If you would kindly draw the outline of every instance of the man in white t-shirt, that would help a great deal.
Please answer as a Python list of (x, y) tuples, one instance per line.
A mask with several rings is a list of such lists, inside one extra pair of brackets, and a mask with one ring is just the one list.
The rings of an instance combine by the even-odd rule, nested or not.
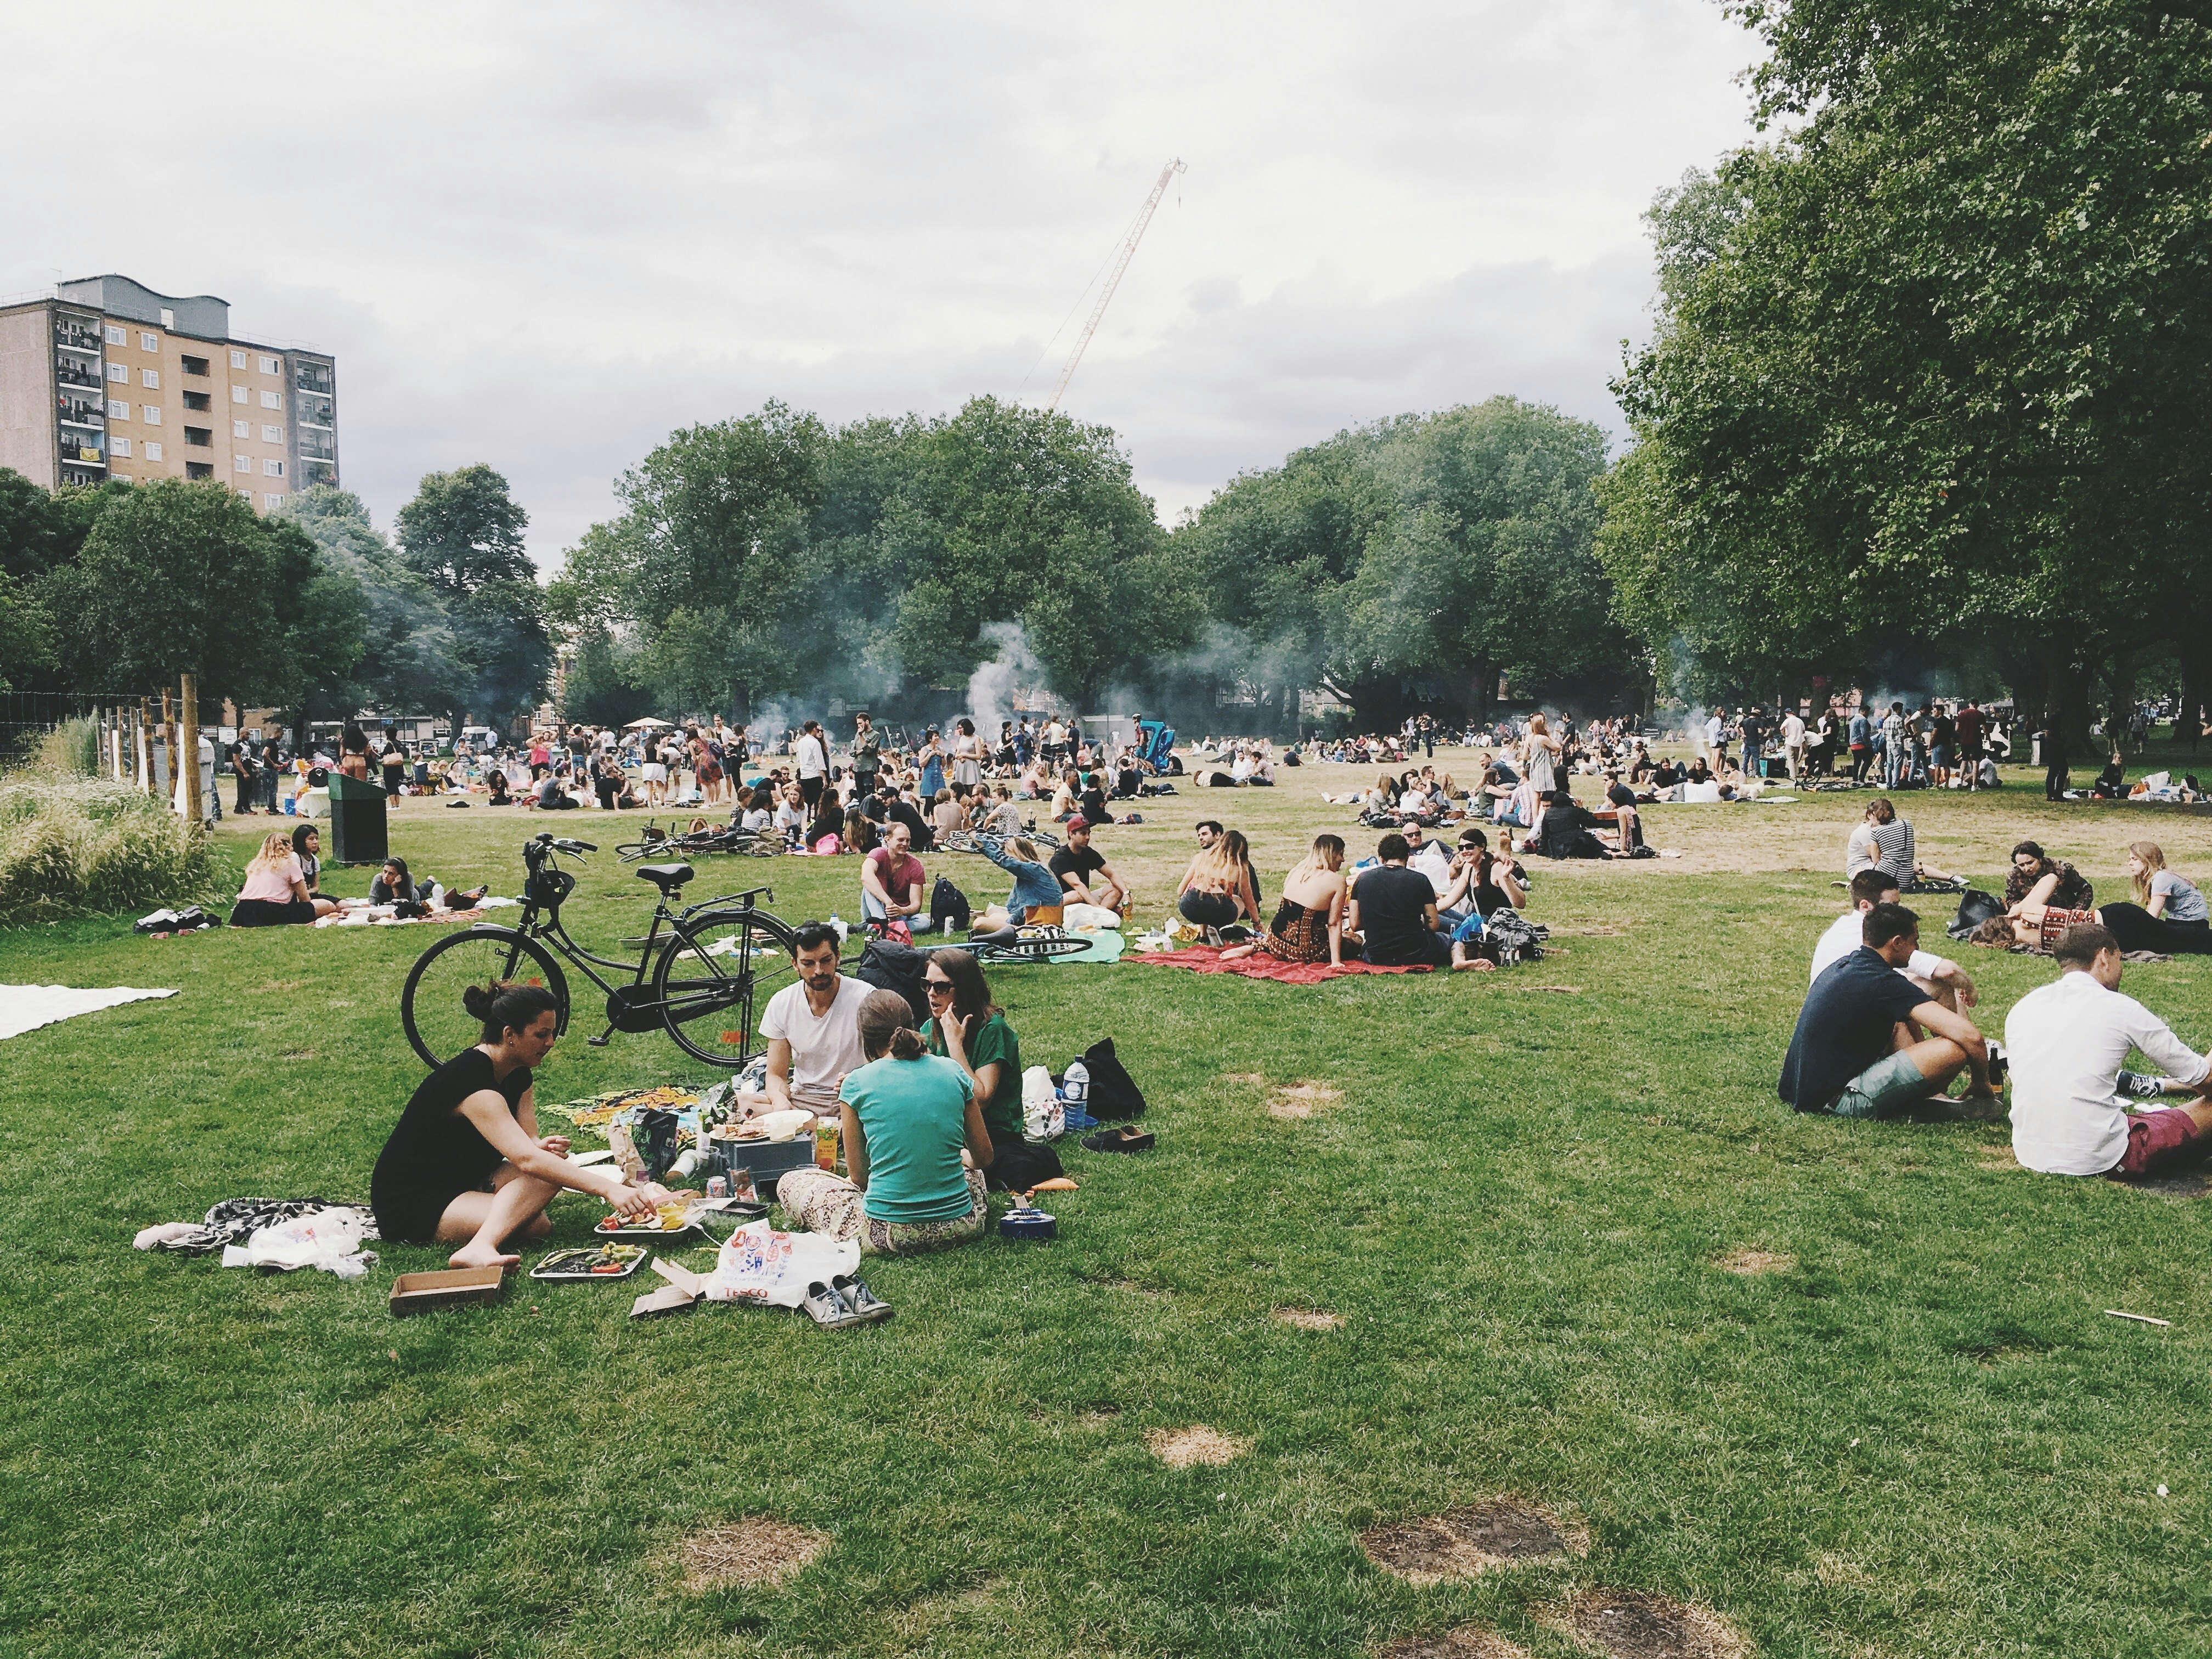
[(819, 722), (811, 719), (805, 723), (794, 750), (795, 767), (803, 800), (810, 815), (820, 803), (828, 765), (826, 747)]
[(1722, 754), (1723, 738), (1726, 729), (1724, 710), (1717, 709), (1708, 718), (1704, 726), (1705, 751), (1710, 763), (1717, 765)]
[[(2023, 1167), (2045, 1173), (2142, 1177), (2197, 1158), (2207, 1152), (2206, 1131), (2212, 1128), (2211, 1060), (2196, 1053), (2137, 1000), (2119, 992), (2124, 965), (2115, 935), (2100, 923), (2069, 927), (2054, 947), (2060, 978), (2023, 996), (2007, 1018), (2006, 1036), (2013, 1067), (2012, 1119), (2014, 1154)], [(2141, 1079), (2120, 1069), (2130, 1049), (2139, 1050), (2169, 1075)], [(2127, 1097), (2178, 1095), (2187, 1103), (2131, 1111)]]
[[(1901, 902), (1901, 893), (1894, 876), (1873, 866), (1859, 872), (1850, 884), (1854, 907), (1829, 927), (1814, 945), (1809, 978), (1815, 981), (1830, 966), (1861, 946), (1865, 915), (1880, 904)], [(1957, 963), (1916, 948), (1902, 974), (1923, 989), (1933, 1000), (1956, 1012), (1972, 1010), (1978, 1002), (1975, 983)]]
[(1449, 857), (1441, 844), (1427, 840), (1423, 826), (1417, 823), (1407, 823), (1401, 831), (1408, 848), (1407, 867), (1418, 871), (1428, 878), (1435, 893), (1440, 897), (1451, 884), (1452, 874)]
[(1800, 779), (1804, 769), (1807, 732), (1806, 723), (1794, 708), (1785, 713), (1780, 725), (1780, 735), (1784, 749), (1790, 776), (1794, 782)]
[(857, 1027), (859, 1008), (871, 988), (839, 972), (842, 942), (836, 930), (821, 922), (808, 922), (796, 932), (793, 962), (798, 981), (775, 994), (760, 1018), (759, 1034), (769, 1041), (764, 1093), (741, 1091), (740, 1104), (746, 1115), (797, 1107), (823, 1115), (835, 1115), (842, 1078), (866, 1062)]

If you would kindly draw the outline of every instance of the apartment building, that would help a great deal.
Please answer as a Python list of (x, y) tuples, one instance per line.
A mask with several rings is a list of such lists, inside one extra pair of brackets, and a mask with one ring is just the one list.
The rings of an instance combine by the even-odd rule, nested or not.
[(167, 477), (221, 480), (266, 511), (298, 489), (339, 481), (334, 360), (326, 354), (232, 337), (228, 302), (210, 295), (162, 295), (125, 276), (109, 275), (60, 283), (52, 295), (0, 306), (0, 464), (46, 486)]

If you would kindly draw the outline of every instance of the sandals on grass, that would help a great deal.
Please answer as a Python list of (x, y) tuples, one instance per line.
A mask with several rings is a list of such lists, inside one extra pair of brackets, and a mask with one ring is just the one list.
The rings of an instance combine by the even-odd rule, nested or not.
[(1083, 1137), (1080, 1143), (1085, 1148), (1095, 1152), (1133, 1153), (1149, 1150), (1156, 1145), (1156, 1137), (1152, 1133), (1139, 1132), (1124, 1125)]

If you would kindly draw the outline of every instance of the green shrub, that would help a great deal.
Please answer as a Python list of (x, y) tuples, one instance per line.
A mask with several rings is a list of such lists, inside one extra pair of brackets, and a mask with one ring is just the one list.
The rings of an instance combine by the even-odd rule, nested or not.
[(143, 911), (226, 898), (232, 873), (203, 830), (185, 824), (161, 803), (126, 785), (89, 779), (53, 779), (18, 775), (0, 782), (0, 925), (12, 926), (70, 916)]

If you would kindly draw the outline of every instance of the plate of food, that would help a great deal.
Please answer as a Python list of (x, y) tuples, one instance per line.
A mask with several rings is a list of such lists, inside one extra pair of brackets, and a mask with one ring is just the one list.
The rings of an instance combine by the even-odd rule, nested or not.
[(606, 1216), (595, 1226), (595, 1233), (600, 1237), (623, 1239), (665, 1238), (686, 1231), (696, 1224), (692, 1198), (680, 1198), (662, 1203), (651, 1214), (629, 1218), (617, 1213)]
[(530, 1278), (541, 1280), (587, 1280), (626, 1279), (635, 1274), (649, 1260), (649, 1252), (641, 1246), (610, 1242), (594, 1247), (558, 1249), (549, 1253), (531, 1272)]

